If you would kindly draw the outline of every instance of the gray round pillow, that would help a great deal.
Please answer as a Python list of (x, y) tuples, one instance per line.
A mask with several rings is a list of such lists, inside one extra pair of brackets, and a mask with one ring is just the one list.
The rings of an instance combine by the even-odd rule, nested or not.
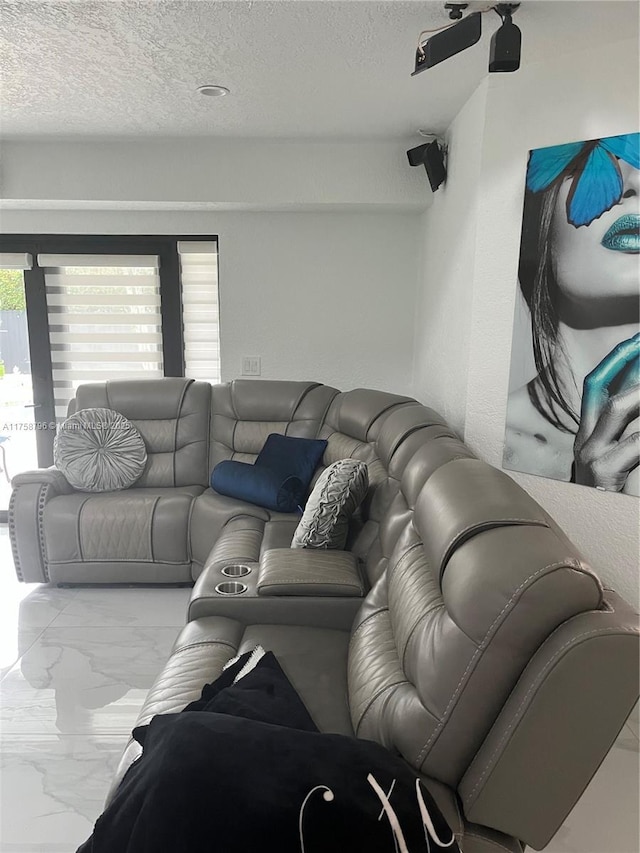
[(368, 469), (366, 464), (359, 460), (348, 458), (333, 463), (321, 474), (308, 500), (303, 514), (294, 534), (291, 548), (344, 549), (347, 540), (350, 518), (366, 496), (369, 484)]
[(75, 413), (62, 423), (54, 442), (54, 464), (64, 475), (72, 487), (80, 491), (100, 492), (126, 489), (138, 480), (146, 467), (147, 455), (144, 440), (135, 426), (119, 412), (105, 408), (88, 408)]

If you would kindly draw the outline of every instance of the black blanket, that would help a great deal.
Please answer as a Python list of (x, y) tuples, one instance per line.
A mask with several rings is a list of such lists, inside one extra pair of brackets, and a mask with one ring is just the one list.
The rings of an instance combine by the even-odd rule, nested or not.
[(460, 851), (447, 825), (430, 796), (407, 765), (378, 744), (344, 736), (320, 733), (272, 654), (268, 653), (251, 672), (234, 684), (233, 680), (246, 662), (247, 655), (202, 692), (202, 697), (179, 714), (156, 715), (148, 726), (136, 729), (133, 734), (143, 745), (143, 756), (130, 767), (109, 806), (98, 820), (92, 835), (77, 853), (308, 853), (434, 853), (438, 850)]

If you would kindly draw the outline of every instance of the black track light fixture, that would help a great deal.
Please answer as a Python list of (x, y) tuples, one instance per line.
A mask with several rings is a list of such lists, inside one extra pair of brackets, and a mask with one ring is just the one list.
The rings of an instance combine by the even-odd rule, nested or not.
[[(422, 32), (419, 37), (412, 77), (450, 58), (476, 44), (481, 38), (482, 26), (481, 22), (483, 14), (493, 11), (501, 18), (501, 26), (493, 35), (491, 41), (489, 64), (489, 73), (517, 71), (520, 65), (521, 45), (521, 32), (511, 19), (521, 3), (499, 3), (463, 16), (463, 11), (470, 4), (452, 1), (444, 4), (452, 23)], [(429, 37), (423, 41), (423, 35)]]
[(412, 167), (424, 166), (427, 173), (428, 179), (433, 193), (446, 181), (446, 165), (445, 161), (446, 145), (435, 137), (432, 141), (411, 149), (406, 152), (409, 163)]
[(463, 11), (470, 5), (466, 2), (453, 2), (445, 2), (444, 7), (449, 13), (449, 18), (452, 20), (460, 20), (463, 16)]
[(498, 3), (493, 10), (502, 18), (502, 25), (493, 35), (491, 39), (489, 65), (489, 73), (517, 71), (520, 67), (521, 47), (521, 30), (512, 22), (512, 15), (519, 8), (520, 3)]

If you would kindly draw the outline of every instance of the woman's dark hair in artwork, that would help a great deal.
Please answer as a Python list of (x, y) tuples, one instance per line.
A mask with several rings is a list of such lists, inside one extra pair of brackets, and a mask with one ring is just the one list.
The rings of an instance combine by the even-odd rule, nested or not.
[[(531, 325), (533, 344), (533, 353), (543, 397), (535, 384), (530, 382), (528, 392), (534, 407), (555, 426), (563, 432), (576, 432), (579, 422), (579, 412), (574, 411), (567, 402), (555, 368), (558, 342), (557, 287), (552, 261), (550, 236), (551, 224), (561, 184), (557, 182), (539, 194), (526, 190), (524, 206), (519, 273), (520, 287), (531, 314)], [(560, 411), (576, 424), (576, 429), (569, 429), (559, 415)]]

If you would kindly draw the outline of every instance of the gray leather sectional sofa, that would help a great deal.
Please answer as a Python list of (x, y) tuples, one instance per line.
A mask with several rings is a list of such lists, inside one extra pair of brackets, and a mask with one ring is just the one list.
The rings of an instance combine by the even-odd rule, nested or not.
[[(178, 379), (82, 386), (77, 392), (76, 407), (108, 406), (132, 419), (144, 437), (150, 458), (143, 478), (128, 492), (102, 495), (75, 494), (59, 472), (50, 469), (16, 476), (9, 515), (17, 574), (22, 580), (64, 583), (175, 582), (195, 580), (186, 625), (142, 709), (139, 724), (158, 714), (178, 711), (200, 695), (203, 684), (216, 678), (227, 660), (260, 644), (275, 653), (320, 729), (375, 740), (402, 756), (424, 779), (455, 832), (464, 853), (494, 853), (544, 847), (565, 819), (614, 741), (638, 697), (638, 614), (614, 592), (606, 589), (548, 514), (505, 474), (478, 460), (435, 412), (406, 397), (361, 389), (343, 393), (316, 383), (244, 381), (218, 386)], [(221, 459), (253, 460), (270, 432), (328, 439), (323, 465), (353, 456), (367, 462), (371, 485), (344, 552), (290, 550), (289, 545), (298, 519), (218, 495), (207, 487), (210, 469)], [(229, 566), (244, 565), (243, 593), (227, 597), (216, 591)], [(133, 740), (126, 749), (115, 784), (140, 751)]]

